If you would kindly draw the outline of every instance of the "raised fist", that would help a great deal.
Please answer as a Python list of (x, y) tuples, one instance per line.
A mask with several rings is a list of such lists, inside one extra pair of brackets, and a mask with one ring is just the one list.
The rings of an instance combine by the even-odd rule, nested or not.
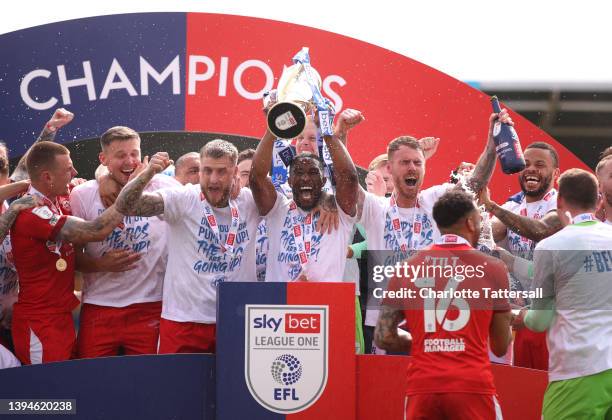
[(48, 122), (46, 127), (51, 131), (55, 131), (71, 122), (74, 118), (74, 114), (70, 112), (63, 108), (57, 108), (54, 113), (50, 120)]

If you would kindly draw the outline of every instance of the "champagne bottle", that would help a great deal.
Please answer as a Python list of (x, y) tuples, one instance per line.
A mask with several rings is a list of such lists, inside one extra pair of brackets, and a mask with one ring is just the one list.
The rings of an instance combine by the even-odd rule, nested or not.
[[(525, 162), (518, 136), (514, 128), (508, 124), (496, 121), (494, 126), (493, 133), (496, 153), (501, 164), (502, 170), (505, 174), (513, 174), (521, 171), (526, 167)], [(497, 96), (491, 96), (491, 102), (493, 107), (493, 111), (496, 113), (502, 112), (500, 106)]]

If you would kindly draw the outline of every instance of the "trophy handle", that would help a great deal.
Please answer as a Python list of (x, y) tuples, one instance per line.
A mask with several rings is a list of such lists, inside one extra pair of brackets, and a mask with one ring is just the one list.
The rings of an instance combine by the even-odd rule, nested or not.
[(287, 101), (289, 102), (280, 102), (272, 106), (269, 111), (267, 117), (267, 123), (270, 130), (277, 138), (288, 139), (292, 139), (301, 134), (305, 127), (306, 123), (306, 113), (297, 103)]

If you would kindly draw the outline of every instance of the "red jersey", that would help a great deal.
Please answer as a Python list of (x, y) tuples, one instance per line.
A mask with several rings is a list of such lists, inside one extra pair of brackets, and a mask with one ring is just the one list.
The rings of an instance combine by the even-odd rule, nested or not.
[[(78, 305), (78, 300), (74, 295), (75, 252), (71, 243), (63, 241), (56, 241), (56, 236), (70, 214), (69, 207), (64, 206), (67, 201), (67, 197), (58, 197), (57, 203), (51, 204), (49, 200), (49, 205), (20, 211), (11, 229), (11, 239), (14, 261), (19, 277), (19, 290), (18, 301), (14, 306), (14, 313), (22, 315), (40, 315), (70, 311)], [(67, 268), (63, 271), (59, 271), (55, 265), (61, 256), (67, 263)]]
[[(484, 394), (496, 394), (488, 355), (489, 329), (494, 312), (508, 312), (510, 308), (507, 298), (492, 297), (491, 290), (508, 290), (508, 277), (506, 269), (502, 262), (473, 249), (464, 239), (453, 235), (446, 235), (442, 238), (453, 237), (450, 244), (434, 245), (409, 259), (405, 264), (421, 272), (409, 270), (412, 274), (402, 273), (402, 277), (396, 277), (390, 282), (389, 290), (412, 290), (411, 295), (392, 300), (386, 299), (383, 304), (390, 306), (402, 305), (408, 330), (412, 336), (412, 359), (409, 365), (407, 394), (440, 393), (458, 392)], [(491, 289), (485, 296), (485, 288)]]

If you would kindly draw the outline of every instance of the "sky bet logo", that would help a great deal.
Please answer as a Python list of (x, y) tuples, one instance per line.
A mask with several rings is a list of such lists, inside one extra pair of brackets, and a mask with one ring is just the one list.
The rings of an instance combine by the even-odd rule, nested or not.
[(321, 326), (319, 314), (291, 313), (287, 313), (282, 317), (274, 317), (266, 314), (253, 320), (253, 327), (256, 329), (270, 329), (276, 333), (284, 322), (284, 332), (287, 333), (310, 334), (319, 334)]

